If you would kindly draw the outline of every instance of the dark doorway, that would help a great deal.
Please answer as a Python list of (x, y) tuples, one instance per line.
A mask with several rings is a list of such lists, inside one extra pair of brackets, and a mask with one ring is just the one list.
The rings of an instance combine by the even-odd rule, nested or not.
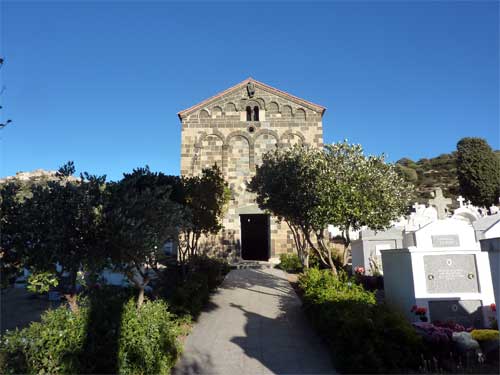
[(240, 215), (242, 250), (242, 258), (245, 260), (260, 260), (267, 261), (269, 258), (269, 216), (264, 214), (246, 214)]

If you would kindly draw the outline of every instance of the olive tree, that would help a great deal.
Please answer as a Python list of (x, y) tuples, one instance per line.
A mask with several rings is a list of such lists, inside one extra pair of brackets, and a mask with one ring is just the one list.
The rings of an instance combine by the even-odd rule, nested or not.
[(165, 256), (163, 249), (166, 242), (176, 237), (180, 228), (185, 226), (188, 218), (186, 211), (182, 206), (170, 199), (173, 187), (165, 182), (170, 181), (161, 173), (153, 173), (147, 167), (135, 169), (132, 173), (125, 174), (122, 180), (109, 184), (109, 198), (104, 212), (106, 232), (106, 247), (117, 270), (124, 272), (139, 291), (137, 302), (138, 309), (143, 305), (145, 288), (154, 276), (164, 264)]
[(259, 206), (287, 223), (293, 234), (298, 253), (303, 263), (307, 268), (308, 248), (312, 249), (324, 264), (328, 266), (335, 272), (337, 267), (333, 258), (327, 230), (329, 224), (336, 226), (341, 230), (346, 252), (350, 242), (349, 231), (360, 229), (363, 225), (374, 230), (382, 230), (389, 227), (392, 221), (405, 213), (411, 197), (411, 186), (400, 177), (392, 164), (385, 163), (384, 156), (365, 156), (361, 146), (348, 143), (344, 141), (317, 149), (299, 146), (289, 149), (278, 149), (265, 155), (261, 166), (257, 168), (256, 174), (250, 183), (249, 190), (257, 194), (257, 202)]
[(75, 171), (74, 164), (70, 162), (60, 168), (55, 178), (42, 185), (36, 184), (31, 185), (30, 193), (15, 205), (16, 212), (15, 216), (9, 209), (3, 212), (2, 222), (6, 225), (8, 236), (2, 240), (2, 251), (8, 254), (18, 254), (23, 266), (29, 269), (32, 274), (29, 280), (31, 289), (38, 291), (47, 291), (50, 286), (57, 286), (67, 300), (72, 312), (78, 312), (78, 306), (76, 298), (78, 273), (99, 268), (105, 260), (101, 232), (102, 207), (105, 188), (105, 177), (92, 176), (86, 173), (80, 175), (80, 178), (71, 178)]
[(179, 256), (181, 263), (185, 263), (188, 258), (198, 254), (198, 250), (199, 240), (202, 235), (214, 234), (218, 232), (222, 229), (222, 218), (230, 198), (230, 190), (219, 168), (216, 165), (210, 168), (203, 169), (200, 176), (185, 177), (180, 180), (181, 188), (176, 190), (181, 191), (179, 203), (183, 204), (189, 214), (189, 220), (181, 229), (179, 241)]
[(0, 187), (0, 226), (1, 230), (0, 243), (0, 287), (6, 287), (12, 283), (19, 274), (23, 266), (23, 250), (21, 233), (23, 233), (22, 205), (22, 201), (19, 197), (21, 188), (14, 182), (10, 182)]
[(318, 188), (319, 193), (322, 197), (318, 217), (319, 223), (334, 225), (341, 230), (346, 252), (351, 240), (349, 234), (350, 230), (358, 230), (364, 226), (376, 231), (386, 229), (391, 226), (392, 221), (405, 214), (410, 203), (413, 187), (399, 175), (394, 165), (385, 162), (385, 156), (366, 156), (361, 145), (357, 144), (350, 144), (346, 141), (325, 146), (322, 156), (322, 161), (323, 170)]
[(309, 242), (306, 238), (312, 236), (315, 210), (320, 203), (315, 186), (319, 185), (320, 176), (315, 166), (320, 157), (320, 150), (308, 149), (297, 146), (289, 149), (278, 149), (263, 155), (263, 163), (257, 167), (255, 175), (250, 182), (248, 190), (256, 194), (256, 200), (260, 208), (276, 216), (278, 220), (286, 222), (292, 233), (299, 258), (305, 267), (309, 267)]

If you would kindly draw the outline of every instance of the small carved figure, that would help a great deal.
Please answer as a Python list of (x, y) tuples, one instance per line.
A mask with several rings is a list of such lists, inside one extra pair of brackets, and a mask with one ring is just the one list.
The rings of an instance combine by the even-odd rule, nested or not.
[(249, 81), (247, 85), (247, 91), (249, 98), (252, 98), (254, 96), (255, 92), (255, 87), (253, 83), (253, 82)]

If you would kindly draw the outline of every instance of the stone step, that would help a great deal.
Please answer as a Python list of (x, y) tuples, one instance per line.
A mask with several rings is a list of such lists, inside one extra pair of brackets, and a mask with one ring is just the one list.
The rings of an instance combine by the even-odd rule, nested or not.
[(235, 262), (234, 262), (230, 264), (231, 269), (265, 269), (274, 268), (275, 265), (272, 263), (264, 261), (248, 261), (243, 260)]

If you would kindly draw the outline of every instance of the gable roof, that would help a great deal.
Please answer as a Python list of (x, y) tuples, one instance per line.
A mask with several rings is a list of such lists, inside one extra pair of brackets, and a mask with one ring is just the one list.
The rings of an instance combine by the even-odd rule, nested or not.
[(284, 98), (310, 108), (319, 112), (323, 114), (326, 109), (327, 108), (311, 102), (292, 95), (283, 91), (258, 81), (250, 77), (243, 81), (211, 97), (197, 104), (179, 112), (177, 114), (181, 120), (184, 116), (188, 115), (196, 110), (206, 106), (210, 103), (218, 99), (224, 95), (234, 90), (240, 89), (245, 86), (250, 82), (253, 82), (255, 86), (263, 90)]

